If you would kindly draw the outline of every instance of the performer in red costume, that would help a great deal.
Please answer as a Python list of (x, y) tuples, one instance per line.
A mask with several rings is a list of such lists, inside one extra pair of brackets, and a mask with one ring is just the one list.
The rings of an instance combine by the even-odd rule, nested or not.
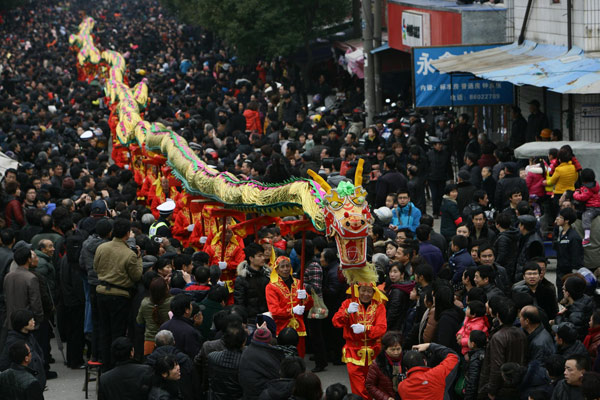
[(300, 338), (297, 348), (299, 356), (303, 358), (305, 354), (305, 342), (306, 330), (303, 315), (306, 309), (310, 309), (313, 305), (313, 299), (307, 294), (306, 290), (300, 288), (299, 281), (291, 276), (292, 268), (289, 257), (281, 256), (276, 259), (275, 267), (271, 273), (270, 283), (266, 287), (265, 291), (268, 308), (277, 326), (276, 333), (279, 334), (282, 330), (288, 326), (296, 330)]
[(346, 363), (351, 386), (352, 393), (359, 395), (365, 399), (369, 399), (365, 384), (369, 366), (376, 358), (381, 348), (380, 340), (387, 330), (386, 313), (385, 306), (383, 302), (384, 296), (370, 283), (360, 283), (350, 288), (353, 292), (353, 297), (344, 301), (332, 320), (334, 327), (343, 329), (343, 335), (346, 341), (342, 354), (342, 361)]
[(180, 241), (184, 247), (188, 247), (189, 239), (194, 226), (192, 220), (189, 204), (191, 197), (188, 193), (182, 192), (176, 200), (176, 208), (174, 213), (175, 217), (172, 229), (173, 237)]
[(232, 230), (227, 228), (225, 236), (225, 248), (224, 257), (222, 257), (222, 247), (223, 243), (221, 231), (207, 241), (203, 249), (210, 257), (209, 265), (219, 265), (222, 273), (220, 279), (228, 289), (230, 295), (226, 304), (233, 304), (234, 281), (236, 277), (236, 273), (238, 264), (246, 259), (245, 257), (243, 241), (238, 237), (234, 235)]

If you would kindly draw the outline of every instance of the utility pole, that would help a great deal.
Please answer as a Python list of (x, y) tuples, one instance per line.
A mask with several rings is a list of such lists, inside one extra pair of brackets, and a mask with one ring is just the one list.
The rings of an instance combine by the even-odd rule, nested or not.
[[(380, 78), (381, 70), (381, 54), (377, 52), (374, 56), (374, 65), (373, 72), (374, 78), (375, 108), (377, 114), (383, 111), (383, 97)], [(374, 29), (373, 36), (373, 47), (378, 49), (382, 44), (382, 4), (383, 0), (374, 0), (374, 21), (373, 25)]]
[(368, 126), (372, 124), (375, 112), (375, 105), (374, 68), (374, 61), (371, 52), (373, 48), (373, 17), (371, 0), (362, 0), (362, 11), (363, 15), (362, 28), (364, 67), (364, 85), (366, 112), (367, 112), (366, 125)]

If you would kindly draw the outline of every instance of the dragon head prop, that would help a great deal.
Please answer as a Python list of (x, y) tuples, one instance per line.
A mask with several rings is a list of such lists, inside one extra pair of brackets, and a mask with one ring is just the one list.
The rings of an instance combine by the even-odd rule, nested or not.
[(366, 264), (366, 258), (368, 227), (374, 221), (365, 198), (367, 193), (362, 186), (362, 177), (364, 160), (360, 159), (355, 174), (354, 184), (347, 182), (341, 182), (334, 190), (323, 178), (313, 171), (307, 171), (310, 175), (321, 187), (325, 194), (321, 203), (326, 225), (326, 234), (335, 238), (339, 255), (341, 270), (346, 271), (365, 268)]

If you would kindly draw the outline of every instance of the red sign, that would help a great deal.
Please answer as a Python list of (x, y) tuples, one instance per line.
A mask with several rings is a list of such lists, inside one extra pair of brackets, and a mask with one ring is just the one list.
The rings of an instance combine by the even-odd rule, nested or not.
[[(431, 46), (455, 45), (462, 44), (462, 20), (460, 12), (429, 10), (388, 2), (388, 33), (389, 37), (388, 42), (390, 46), (395, 49), (407, 52), (411, 52), (411, 47), (405, 44), (411, 40), (403, 40), (403, 35), (411, 35), (415, 28), (413, 26), (407, 27), (403, 26), (403, 12), (412, 11), (422, 14), (429, 14), (429, 26), (419, 27), (419, 29), (426, 28), (430, 28), (429, 37)], [(427, 32), (418, 32), (423, 37), (427, 36)]]

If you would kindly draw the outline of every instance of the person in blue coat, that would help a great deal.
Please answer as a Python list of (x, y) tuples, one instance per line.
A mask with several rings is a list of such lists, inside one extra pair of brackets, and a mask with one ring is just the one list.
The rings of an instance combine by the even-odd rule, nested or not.
[(410, 200), (410, 195), (408, 189), (400, 189), (397, 194), (398, 206), (392, 210), (392, 224), (395, 230), (398, 230), (402, 228), (408, 228), (413, 232), (415, 232), (420, 223), (421, 214), (421, 210), (414, 205)]

